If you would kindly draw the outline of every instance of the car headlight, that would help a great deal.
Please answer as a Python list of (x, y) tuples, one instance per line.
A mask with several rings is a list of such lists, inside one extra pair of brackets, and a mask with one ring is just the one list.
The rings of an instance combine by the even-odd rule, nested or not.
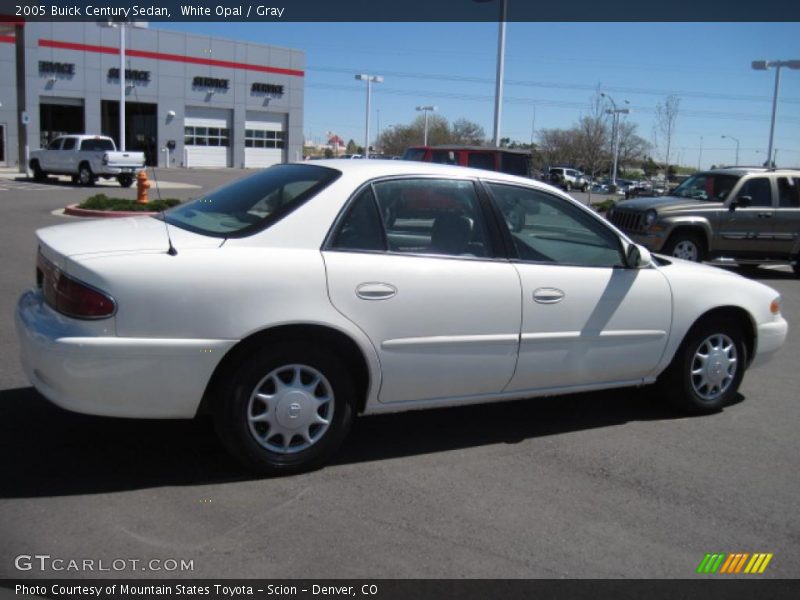
[(648, 226), (652, 225), (657, 219), (657, 213), (655, 209), (651, 209), (646, 211), (644, 219), (645, 225)]

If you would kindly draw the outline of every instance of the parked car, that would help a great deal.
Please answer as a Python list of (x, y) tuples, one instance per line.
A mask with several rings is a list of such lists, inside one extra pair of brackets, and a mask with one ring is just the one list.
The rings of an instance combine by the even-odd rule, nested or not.
[(116, 178), (122, 187), (130, 187), (133, 183), (135, 172), (143, 168), (145, 164), (144, 152), (117, 151), (113, 139), (104, 136), (90, 135), (68, 135), (56, 138), (44, 149), (31, 152), (29, 163), (35, 180), (44, 180), (48, 174), (56, 174), (71, 175), (73, 183), (88, 186), (92, 186), (97, 178)]
[(589, 188), (590, 183), (585, 177), (583, 173), (575, 169), (560, 167), (551, 167), (549, 170), (550, 183), (567, 191), (574, 189), (584, 192)]
[[(323, 464), (343, 440), (355, 416), (650, 384), (684, 410), (703, 413), (722, 409), (736, 393), (746, 369), (768, 360), (788, 335), (778, 293), (765, 285), (713, 267), (654, 257), (590, 209), (551, 186), (502, 173), (404, 161), (334, 161), (277, 165), (155, 216), (64, 224), (37, 231), (36, 285), (21, 296), (15, 313), (22, 363), (29, 379), (44, 396), (63, 408), (84, 413), (135, 418), (187, 418), (210, 412), (225, 447), (249, 467), (263, 473), (292, 473)], [(382, 218), (395, 197), (413, 199), (415, 208), (390, 224)], [(501, 215), (507, 205), (521, 208), (525, 219), (512, 228)]]
[(526, 177), (531, 177), (531, 155), (530, 151), (483, 146), (442, 145), (440, 146), (413, 146), (407, 149), (403, 156), (403, 160), (419, 161), (462, 166), (495, 171)]
[(635, 241), (654, 251), (693, 261), (726, 260), (742, 264), (757, 265), (767, 263), (792, 264), (796, 273), (800, 271), (800, 170), (769, 170), (762, 168), (734, 167), (695, 173), (668, 195), (661, 197), (645, 197), (620, 202), (607, 217)]

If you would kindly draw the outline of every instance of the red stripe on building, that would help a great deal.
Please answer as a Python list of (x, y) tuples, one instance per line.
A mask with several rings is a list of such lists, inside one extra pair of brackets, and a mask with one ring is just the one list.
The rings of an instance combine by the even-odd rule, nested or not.
[(0, 35), (0, 43), (12, 43), (12, 44), (16, 42), (16, 40), (15, 36), (5, 35)]
[[(293, 76), (304, 77), (304, 71), (300, 70), (288, 69), (228, 61), (163, 53), (130, 49), (126, 49), (126, 56), (163, 60), (193, 64), (222, 67)], [(43, 39), (39, 39), (39, 46), (44, 47), (115, 55), (119, 55), (119, 49), (114, 47), (92, 45)]]

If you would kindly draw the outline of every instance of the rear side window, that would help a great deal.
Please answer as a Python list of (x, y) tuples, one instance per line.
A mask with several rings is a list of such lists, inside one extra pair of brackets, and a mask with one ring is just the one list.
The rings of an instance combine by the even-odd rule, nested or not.
[(782, 177), (778, 179), (778, 191), (779, 207), (788, 208), (796, 208), (800, 207), (800, 178), (790, 178)]
[(265, 229), (294, 210), (338, 178), (341, 173), (333, 169), (305, 164), (285, 164), (274, 166), (220, 188), (166, 212), (166, 219), (171, 224), (198, 233), (215, 237), (243, 237)]
[(768, 207), (772, 206), (772, 198), (770, 181), (768, 178), (761, 177), (751, 179), (744, 183), (738, 194), (739, 197), (748, 196), (752, 199), (750, 205), (756, 207)]
[(76, 143), (76, 139), (74, 138), (65, 138), (63, 143), (62, 150), (73, 150), (75, 147)]
[(63, 138), (58, 138), (54, 140), (48, 145), (48, 150), (59, 150), (61, 147), (61, 143), (62, 145)]
[(495, 170), (494, 155), (487, 153), (480, 153), (470, 152), (468, 155), (468, 166), (474, 168), (491, 170)]
[(361, 192), (354, 200), (350, 206), (330, 246), (342, 250), (382, 251), (386, 249), (383, 228), (375, 201), (371, 186)]

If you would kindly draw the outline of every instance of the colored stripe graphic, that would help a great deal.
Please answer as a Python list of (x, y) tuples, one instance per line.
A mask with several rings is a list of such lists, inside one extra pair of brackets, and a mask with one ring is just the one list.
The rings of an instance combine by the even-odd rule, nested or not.
[[(132, 49), (126, 49), (126, 55), (130, 57), (137, 57), (186, 63), (230, 68), (302, 77), (304, 76), (304, 71), (229, 61), (148, 51)], [(98, 53), (114, 55), (119, 55), (119, 48), (112, 47), (43, 39), (39, 39), (38, 44), (42, 47)]]
[(759, 574), (763, 573), (774, 555), (771, 553), (707, 553), (698, 566), (696, 572), (699, 574), (737, 574), (742, 572), (746, 574)]

